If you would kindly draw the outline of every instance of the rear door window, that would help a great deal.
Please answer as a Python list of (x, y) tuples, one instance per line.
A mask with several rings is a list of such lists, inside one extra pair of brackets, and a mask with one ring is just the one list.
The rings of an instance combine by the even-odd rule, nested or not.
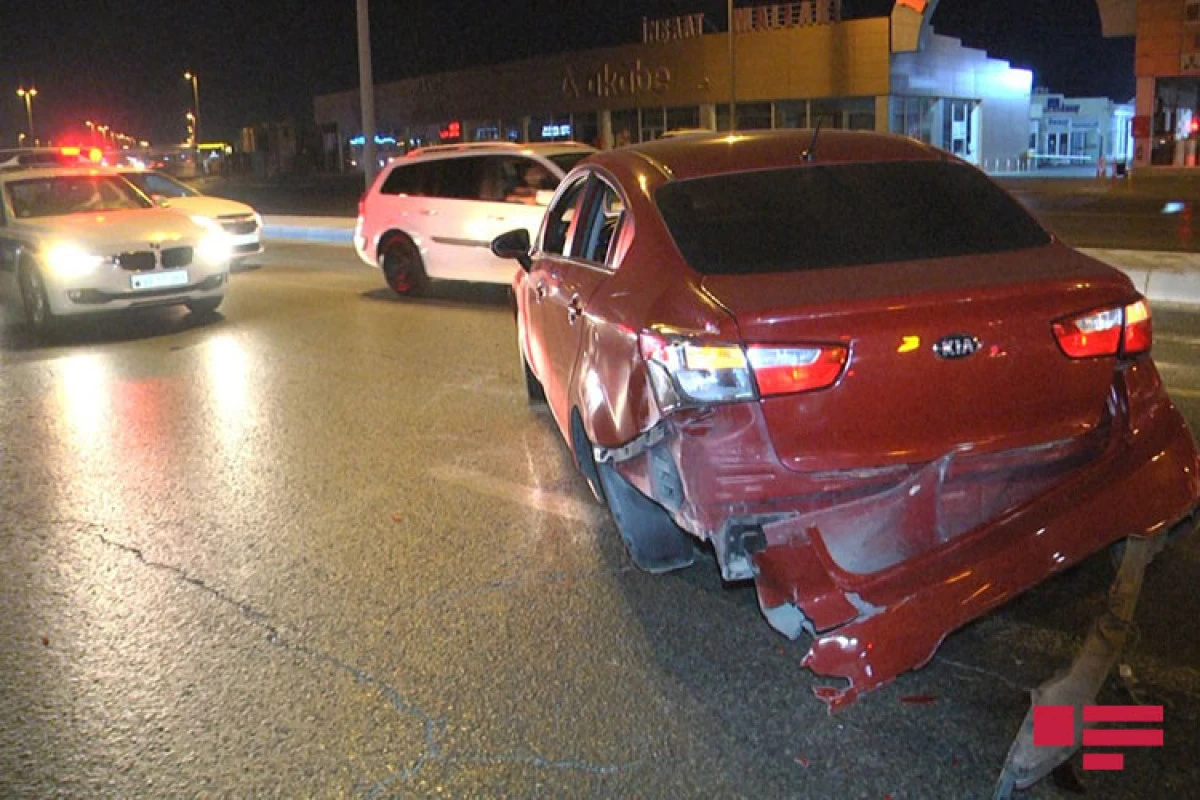
[(431, 162), (437, 166), (438, 177), (435, 195), (444, 198), (479, 200), (481, 196), (482, 180), (486, 159), (475, 157), (452, 158)]
[(976, 170), (966, 165), (939, 161), (892, 162), (803, 166), (725, 174), (670, 183), (657, 190), (654, 199), (680, 251), (692, 267), (703, 274), (740, 274), (780, 272), (991, 253), (1046, 245), (1050, 237), (1018, 202)]
[(584, 211), (584, 221), (579, 225), (580, 234), (573, 238), (570, 255), (593, 263), (612, 266), (612, 253), (620, 228), (624, 221), (626, 212), (624, 202), (616, 189), (604, 180), (597, 179), (591, 198)]
[(545, 216), (541, 250), (546, 253), (560, 255), (564, 254), (573, 232), (573, 228), (579, 216), (579, 209), (587, 182), (587, 176), (580, 176), (575, 182), (566, 188), (548, 210)]

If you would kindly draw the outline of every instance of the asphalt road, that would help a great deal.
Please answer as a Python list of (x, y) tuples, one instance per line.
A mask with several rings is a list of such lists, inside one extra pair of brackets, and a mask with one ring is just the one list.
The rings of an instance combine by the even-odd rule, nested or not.
[[(1195, 252), (1200, 251), (1200, 169), (1195, 176), (1175, 174), (1137, 177), (1121, 181), (1078, 178), (1005, 177), (996, 179), (1026, 205), (1043, 224), (1069, 244), (1076, 247)], [(212, 178), (196, 181), (203, 191), (249, 203), (265, 214), (354, 216), (364, 186), (360, 175), (295, 177), (270, 181)]]
[[(275, 245), (258, 268), (236, 274), (221, 318), (198, 324), (180, 310), (77, 329), (52, 346), (36, 347), (11, 330), (0, 344), (0, 797), (642, 797), (871, 798), (988, 797), (1034, 686), (1065, 665), (1103, 603), (1112, 570), (1104, 553), (949, 638), (931, 664), (830, 717), (811, 691), (820, 682), (798, 665), (805, 647), (776, 635), (760, 616), (751, 586), (723, 586), (713, 562), (656, 578), (631, 569), (611, 522), (576, 475), (549, 417), (527, 407), (517, 368), (513, 326), (503, 287), (440, 287), (432, 300), (398, 301), (342, 247)], [(1200, 739), (1200, 536), (1169, 549), (1151, 568), (1138, 613), (1139, 635), (1128, 658), (1141, 701), (1166, 704), (1165, 748), (1131, 750), (1121, 773), (1079, 773), (1091, 798), (1195, 796), (1200, 778), (1194, 743)], [(1158, 313), (1156, 353), (1164, 375), (1195, 431), (1200, 428), (1200, 317)], [(1127, 689), (1113, 681), (1100, 700), (1130, 703)], [(1048, 781), (1026, 796), (1060, 797)]]

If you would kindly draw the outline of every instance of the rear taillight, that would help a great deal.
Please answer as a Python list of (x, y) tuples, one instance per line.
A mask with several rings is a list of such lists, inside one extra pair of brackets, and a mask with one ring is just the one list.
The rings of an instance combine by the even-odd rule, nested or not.
[(737, 344), (703, 343), (665, 337), (654, 333), (643, 333), (640, 338), (641, 354), (648, 364), (653, 387), (661, 410), (665, 412), (684, 407), (734, 402), (752, 399), (756, 396), (744, 351)]
[(1125, 307), (1124, 331), (1122, 345), (1122, 354), (1129, 355), (1147, 352), (1152, 348), (1152, 321), (1148, 305), (1142, 300)]
[(748, 349), (748, 356), (761, 397), (810, 391), (827, 387), (835, 383), (846, 363), (848, 354), (846, 347), (825, 345), (795, 348), (785, 348), (751, 345)]
[(661, 409), (665, 412), (680, 408), (752, 400), (758, 398), (810, 391), (830, 386), (838, 379), (848, 359), (847, 348), (837, 345), (810, 345), (787, 347), (702, 342), (647, 332), (640, 336), (641, 354), (648, 364), (653, 387)]
[(1132, 304), (1091, 311), (1055, 322), (1052, 327), (1056, 339), (1063, 352), (1072, 359), (1122, 355), (1129, 356), (1149, 351), (1152, 344), (1152, 326), (1149, 308), (1143, 299)]

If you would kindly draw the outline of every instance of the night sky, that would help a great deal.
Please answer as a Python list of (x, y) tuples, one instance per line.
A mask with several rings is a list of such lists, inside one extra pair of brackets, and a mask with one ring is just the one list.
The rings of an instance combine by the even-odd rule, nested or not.
[[(82, 119), (102, 121), (127, 134), (161, 143), (183, 141), (192, 88), (182, 75), (187, 68), (199, 75), (201, 138), (233, 140), (241, 125), (284, 118), (310, 120), (313, 95), (357, 87), (355, 0), (210, 0), (200, 3), (171, 0), (123, 0), (111, 3), (77, 0), (6, 0), (0, 23), (0, 146), (15, 146), (17, 130), (24, 128), (24, 104), (15, 94), (18, 85), (36, 85), (39, 93), (33, 104), (35, 129), (40, 136), (82, 132)], [(456, 68), (637, 41), (641, 18), (701, 11), (724, 30), (725, 0), (610, 0), (593, 4), (466, 0), (372, 0), (371, 7), (373, 66), (376, 82)], [(934, 29), (1034, 72), (1035, 84), (1074, 96), (1101, 95), (1124, 101), (1134, 96), (1133, 39), (1103, 40), (1095, 0), (942, 0), (934, 18)], [(893, 0), (843, 0), (843, 17), (887, 15)], [(757, 0), (739, 0), (738, 6), (758, 4)]]

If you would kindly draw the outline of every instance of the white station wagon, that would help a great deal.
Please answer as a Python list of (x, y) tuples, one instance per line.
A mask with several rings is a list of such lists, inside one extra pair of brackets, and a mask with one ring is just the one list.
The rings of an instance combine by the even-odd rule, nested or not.
[(0, 169), (0, 302), (9, 310), (9, 318), (24, 319), (36, 333), (47, 333), (61, 317), (158, 305), (185, 305), (194, 313), (211, 313), (221, 304), (229, 278), (230, 240), (217, 224), (159, 207), (110, 168), (10, 167)]
[(390, 161), (361, 199), (353, 241), (358, 256), (366, 263), (380, 268), (388, 285), (399, 294), (418, 296), (432, 279), (510, 284), (514, 273), (513, 263), (492, 255), (490, 241), (506, 231), (524, 227), (533, 238), (540, 226), (545, 208), (565, 173), (596, 149), (576, 142), (547, 142), (527, 144), (482, 142), (426, 147)]

